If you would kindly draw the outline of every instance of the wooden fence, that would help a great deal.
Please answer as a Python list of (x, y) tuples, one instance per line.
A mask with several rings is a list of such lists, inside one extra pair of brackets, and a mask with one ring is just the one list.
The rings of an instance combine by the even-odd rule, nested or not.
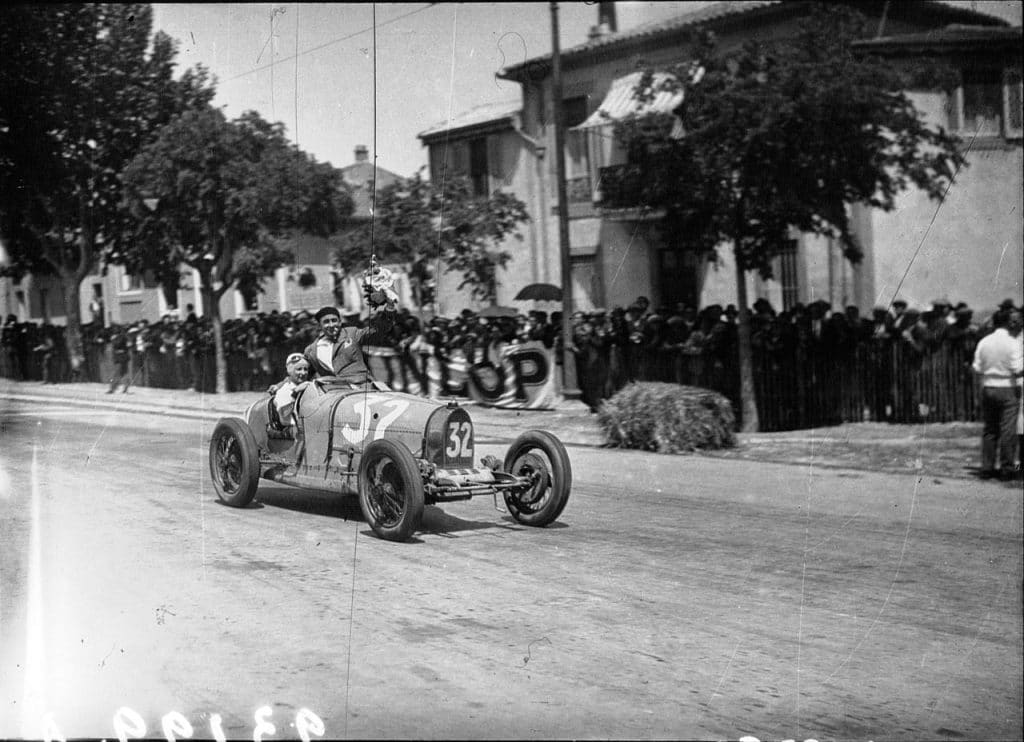
[[(840, 353), (826, 354), (799, 347), (793, 353), (755, 352), (753, 359), (754, 383), (761, 431), (793, 430), (849, 422), (880, 421), (898, 423), (973, 421), (979, 420), (979, 389), (971, 368), (973, 352), (961, 345), (945, 345), (925, 354), (904, 343), (862, 344)], [(678, 353), (660, 363), (641, 365), (638, 381), (668, 381), (713, 389), (731, 399), (738, 418), (741, 413), (738, 360), (735, 356), (716, 357)]]

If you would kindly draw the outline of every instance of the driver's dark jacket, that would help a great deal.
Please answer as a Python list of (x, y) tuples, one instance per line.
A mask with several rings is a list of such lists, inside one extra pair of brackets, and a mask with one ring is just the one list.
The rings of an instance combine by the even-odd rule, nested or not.
[(369, 327), (357, 328), (349, 326), (342, 327), (337, 341), (334, 345), (332, 368), (328, 368), (322, 363), (317, 354), (317, 340), (306, 347), (303, 354), (309, 365), (311, 378), (318, 376), (336, 376), (344, 381), (354, 383), (364, 383), (370, 380), (370, 375), (363, 356), (363, 345), (388, 345), (390, 333), (395, 323), (396, 311), (381, 310), (369, 318)]

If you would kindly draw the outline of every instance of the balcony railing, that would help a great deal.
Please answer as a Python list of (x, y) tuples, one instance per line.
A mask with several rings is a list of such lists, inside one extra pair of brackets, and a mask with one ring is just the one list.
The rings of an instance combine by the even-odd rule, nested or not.
[(566, 178), (566, 196), (569, 203), (591, 203), (593, 200), (593, 192), (589, 175), (582, 175), (584, 176), (570, 177)]
[(643, 201), (643, 178), (639, 168), (633, 165), (614, 165), (600, 168), (600, 180), (599, 185), (600, 199), (599, 206), (606, 209), (615, 209), (634, 208), (640, 206)]

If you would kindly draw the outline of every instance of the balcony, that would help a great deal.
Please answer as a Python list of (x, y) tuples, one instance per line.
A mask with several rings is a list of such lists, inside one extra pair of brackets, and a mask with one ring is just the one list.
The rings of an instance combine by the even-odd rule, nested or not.
[(600, 178), (599, 187), (600, 197), (599, 206), (603, 209), (631, 209), (641, 207), (643, 203), (643, 186), (644, 180), (640, 169), (634, 165), (615, 165), (600, 168)]
[(568, 203), (573, 204), (585, 203), (590, 204), (593, 200), (593, 192), (591, 186), (591, 178), (587, 175), (571, 177), (566, 178), (566, 195)]

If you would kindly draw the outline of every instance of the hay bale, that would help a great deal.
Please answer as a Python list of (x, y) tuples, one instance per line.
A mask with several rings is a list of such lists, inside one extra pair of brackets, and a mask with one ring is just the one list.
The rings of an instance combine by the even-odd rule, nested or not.
[(609, 446), (669, 453), (689, 452), (700, 449), (715, 449), (732, 447), (736, 444), (735, 429), (735, 417), (729, 400), (721, 394), (703, 388), (656, 382), (636, 382), (628, 385), (602, 404), (598, 412), (598, 421)]

